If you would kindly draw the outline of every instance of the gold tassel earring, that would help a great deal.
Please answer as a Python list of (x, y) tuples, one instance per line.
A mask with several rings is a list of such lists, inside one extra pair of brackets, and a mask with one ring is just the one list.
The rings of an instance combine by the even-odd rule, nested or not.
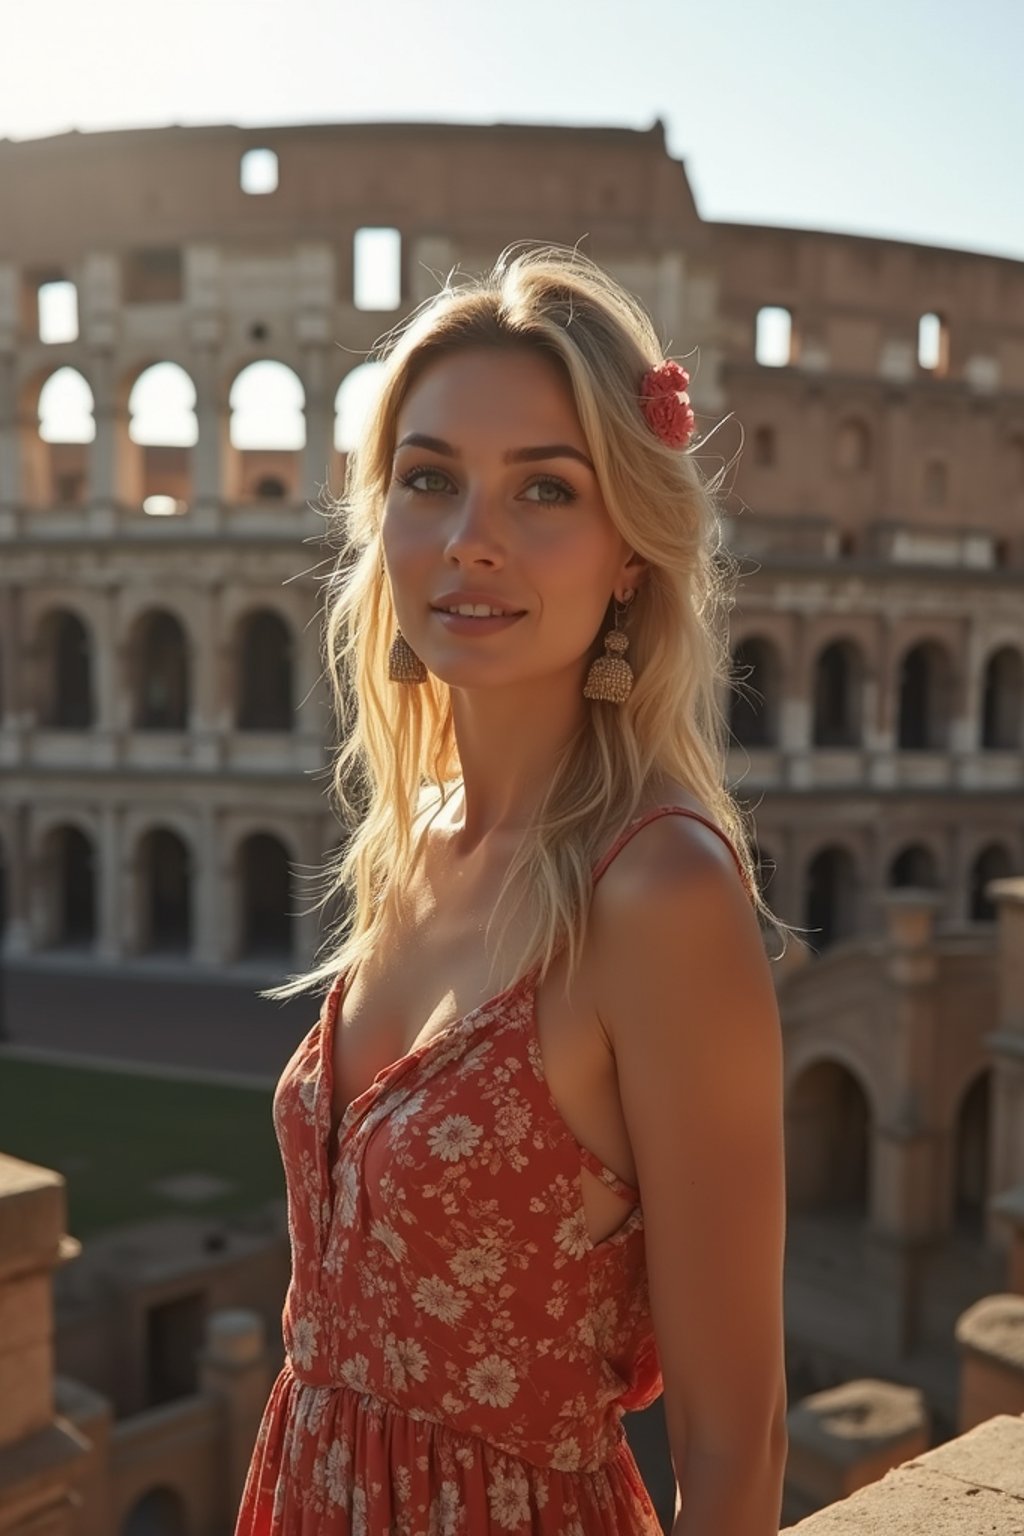
[(426, 666), (413, 650), (398, 628), (389, 651), (388, 662), (388, 676), (391, 681), (406, 683), (421, 683), (425, 681), (428, 674)]
[(623, 606), (614, 598), (614, 627), (604, 635), (605, 655), (594, 660), (590, 667), (583, 691), (583, 697), (620, 704), (628, 698), (634, 684), (634, 673), (624, 654), (629, 644), (629, 638), (620, 627), (621, 613), (627, 611), (635, 597), (635, 590), (626, 596)]

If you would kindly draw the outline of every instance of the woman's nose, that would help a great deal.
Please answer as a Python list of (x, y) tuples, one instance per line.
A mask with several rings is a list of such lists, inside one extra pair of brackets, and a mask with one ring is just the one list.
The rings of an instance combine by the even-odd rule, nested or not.
[(446, 552), (451, 553), (477, 553), (485, 551), (493, 555), (499, 553), (502, 547), (501, 523), (495, 499), (482, 490), (461, 497), (453, 511), (446, 542)]

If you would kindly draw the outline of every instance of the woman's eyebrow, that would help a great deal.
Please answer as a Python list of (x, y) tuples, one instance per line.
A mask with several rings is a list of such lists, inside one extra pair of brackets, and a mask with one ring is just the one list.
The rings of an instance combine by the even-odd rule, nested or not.
[[(594, 467), (588, 456), (580, 450), (567, 443), (505, 450), (503, 457), (505, 463), (529, 462), (560, 457), (569, 457), (580, 462), (594, 473)], [(420, 446), (444, 456), (460, 459), (462, 455), (452, 445), (443, 440), (426, 434), (410, 433), (397, 444), (396, 451), (405, 446)]]

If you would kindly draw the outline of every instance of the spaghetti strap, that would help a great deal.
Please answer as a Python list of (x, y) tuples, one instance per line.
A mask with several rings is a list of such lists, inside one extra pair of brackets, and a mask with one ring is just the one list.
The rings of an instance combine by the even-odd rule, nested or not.
[(717, 825), (704, 815), (686, 807), (670, 805), (652, 808), (625, 827), (594, 868), (592, 881), (595, 885), (620, 850), (643, 826), (664, 815), (675, 814), (687, 816), (702, 822), (722, 840), (731, 853), (748, 896), (752, 897), (750, 881), (731, 840)]

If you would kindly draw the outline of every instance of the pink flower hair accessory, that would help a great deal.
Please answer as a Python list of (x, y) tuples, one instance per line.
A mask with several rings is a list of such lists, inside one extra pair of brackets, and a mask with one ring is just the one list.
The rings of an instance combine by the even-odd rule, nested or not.
[(642, 379), (640, 404), (645, 418), (657, 437), (668, 446), (678, 448), (686, 445), (694, 431), (695, 419), (687, 391), (690, 381), (689, 373), (673, 360), (665, 360), (646, 371)]

